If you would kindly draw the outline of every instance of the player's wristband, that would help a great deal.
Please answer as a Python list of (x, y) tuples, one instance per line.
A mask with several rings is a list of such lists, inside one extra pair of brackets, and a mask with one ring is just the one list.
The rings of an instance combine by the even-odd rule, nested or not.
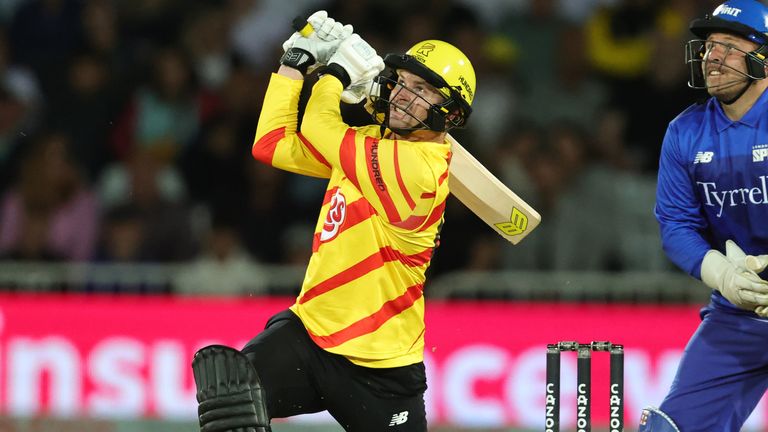
[(306, 75), (309, 67), (315, 63), (315, 58), (311, 53), (301, 48), (291, 47), (283, 54), (280, 60), (280, 64), (296, 69), (302, 73), (302, 75)]
[(318, 74), (321, 75), (328, 74), (333, 76), (337, 78), (342, 84), (344, 88), (348, 87), (351, 83), (351, 79), (349, 75), (345, 69), (340, 65), (336, 63), (332, 63), (319, 69)]

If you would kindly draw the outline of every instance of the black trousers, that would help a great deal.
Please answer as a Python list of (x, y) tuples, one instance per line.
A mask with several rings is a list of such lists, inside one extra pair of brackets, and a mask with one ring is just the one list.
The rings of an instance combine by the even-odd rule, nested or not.
[(270, 418), (280, 418), (326, 410), (348, 431), (372, 432), (381, 431), (392, 432), (396, 431), (423, 432), (427, 430), (424, 396), (426, 388), (426, 375), (423, 363), (394, 368), (367, 368), (356, 365), (344, 357), (323, 350), (312, 341), (300, 320), (292, 311), (288, 310), (277, 314), (269, 320), (264, 331), (249, 342), (242, 350), (256, 369), (266, 392), (267, 408)]

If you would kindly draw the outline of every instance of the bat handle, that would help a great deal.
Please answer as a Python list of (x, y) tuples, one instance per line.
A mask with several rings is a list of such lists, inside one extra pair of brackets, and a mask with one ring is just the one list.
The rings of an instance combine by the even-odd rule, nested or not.
[(300, 17), (296, 17), (293, 21), (292, 25), (295, 31), (297, 31), (304, 37), (309, 37), (313, 33), (314, 29), (310, 23), (304, 18)]

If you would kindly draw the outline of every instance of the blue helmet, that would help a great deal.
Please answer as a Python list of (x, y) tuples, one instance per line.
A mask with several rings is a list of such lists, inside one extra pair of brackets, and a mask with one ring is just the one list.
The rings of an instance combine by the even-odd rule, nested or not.
[[(686, 62), (690, 68), (690, 74), (689, 87), (702, 89), (707, 88), (706, 81), (701, 67), (705, 61), (705, 46), (703, 42), (712, 32), (723, 32), (737, 35), (759, 45), (756, 49), (750, 52), (745, 52), (746, 72), (734, 70), (747, 78), (747, 82), (765, 79), (768, 62), (768, 5), (762, 0), (728, 0), (716, 8), (711, 14), (701, 19), (697, 19), (691, 22), (690, 29), (699, 39), (689, 41), (686, 45)], [(726, 103), (731, 103), (739, 98), (748, 87), (746, 85), (739, 94)]]
[(768, 44), (768, 6), (760, 0), (729, 0), (717, 7), (712, 13), (704, 18), (693, 20), (690, 25), (691, 32), (701, 39), (706, 39), (710, 33), (717, 31), (736, 34), (760, 45)]

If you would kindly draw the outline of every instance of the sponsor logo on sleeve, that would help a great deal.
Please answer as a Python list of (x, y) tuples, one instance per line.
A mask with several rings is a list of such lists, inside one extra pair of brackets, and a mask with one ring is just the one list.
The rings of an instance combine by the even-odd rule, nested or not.
[(753, 147), (752, 152), (752, 158), (753, 162), (764, 162), (768, 157), (768, 144), (761, 144)]

